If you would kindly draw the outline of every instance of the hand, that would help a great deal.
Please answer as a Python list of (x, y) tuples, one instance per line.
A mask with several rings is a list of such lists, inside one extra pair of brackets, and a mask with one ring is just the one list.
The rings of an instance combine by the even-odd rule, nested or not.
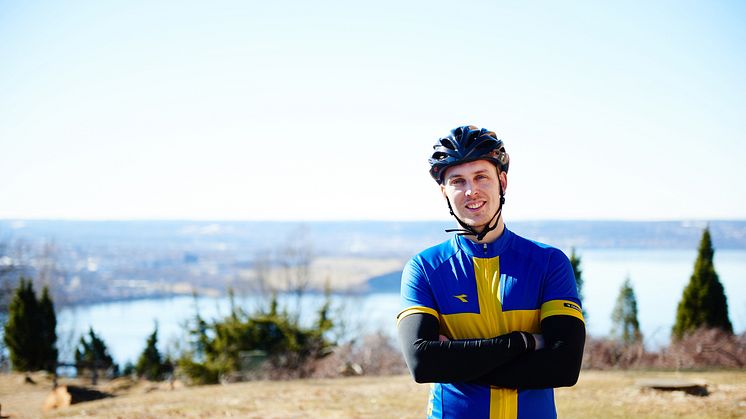
[(442, 342), (448, 341), (451, 340), (447, 337), (443, 335), (439, 335), (439, 341)]

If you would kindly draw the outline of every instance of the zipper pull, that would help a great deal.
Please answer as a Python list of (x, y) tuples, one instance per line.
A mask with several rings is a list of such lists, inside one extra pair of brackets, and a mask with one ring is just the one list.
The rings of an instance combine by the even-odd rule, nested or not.
[(488, 251), (487, 244), (488, 243), (483, 243), (483, 250), (486, 255), (487, 253), (487, 249)]

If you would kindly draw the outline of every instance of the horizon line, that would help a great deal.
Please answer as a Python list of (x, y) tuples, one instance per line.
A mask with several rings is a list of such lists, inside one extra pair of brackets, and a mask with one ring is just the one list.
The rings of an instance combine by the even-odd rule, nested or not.
[[(338, 223), (342, 222), (351, 223), (371, 222), (376, 223), (421, 223), (444, 222), (455, 222), (453, 218), (437, 219), (351, 219), (340, 218), (336, 219), (288, 219), (216, 218), (161, 218), (157, 217), (147, 218), (94, 218), (38, 217), (26, 218), (14, 217), (8, 218), (0, 216), (0, 222), (16, 223), (21, 222), (192, 222), (209, 223), (232, 222), (255, 222), (278, 223)], [(660, 218), (640, 219), (605, 218), (514, 218), (505, 221), (506, 223), (515, 222), (605, 222), (632, 223), (666, 222), (697, 223), (722, 222), (746, 222), (746, 218), (672, 218), (664, 219)]]

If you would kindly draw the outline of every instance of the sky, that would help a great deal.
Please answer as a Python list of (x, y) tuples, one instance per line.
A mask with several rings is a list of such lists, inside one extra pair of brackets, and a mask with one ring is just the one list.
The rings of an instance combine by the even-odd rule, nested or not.
[(436, 183), (429, 177), (427, 159), (436, 140), (458, 125), (471, 124), (497, 132), (511, 157), (504, 215), (507, 220), (569, 219), (658, 220), (746, 219), (746, 3), (734, 1), (564, 1), (494, 1), (474, 2), (408, 1), (252, 1), (80, 1), (58, 2), (0, 0), (0, 219), (365, 220), (442, 220), (450, 217)]

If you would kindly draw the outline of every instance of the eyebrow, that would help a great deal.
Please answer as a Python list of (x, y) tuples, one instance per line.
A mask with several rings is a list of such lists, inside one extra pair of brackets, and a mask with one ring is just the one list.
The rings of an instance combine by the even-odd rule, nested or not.
[[(461, 174), (456, 173), (450, 175), (446, 177), (446, 180), (461, 178), (465, 177), (465, 176)], [(485, 169), (480, 169), (474, 172), (473, 171), (473, 175), (484, 174), (489, 173), (489, 170)]]

